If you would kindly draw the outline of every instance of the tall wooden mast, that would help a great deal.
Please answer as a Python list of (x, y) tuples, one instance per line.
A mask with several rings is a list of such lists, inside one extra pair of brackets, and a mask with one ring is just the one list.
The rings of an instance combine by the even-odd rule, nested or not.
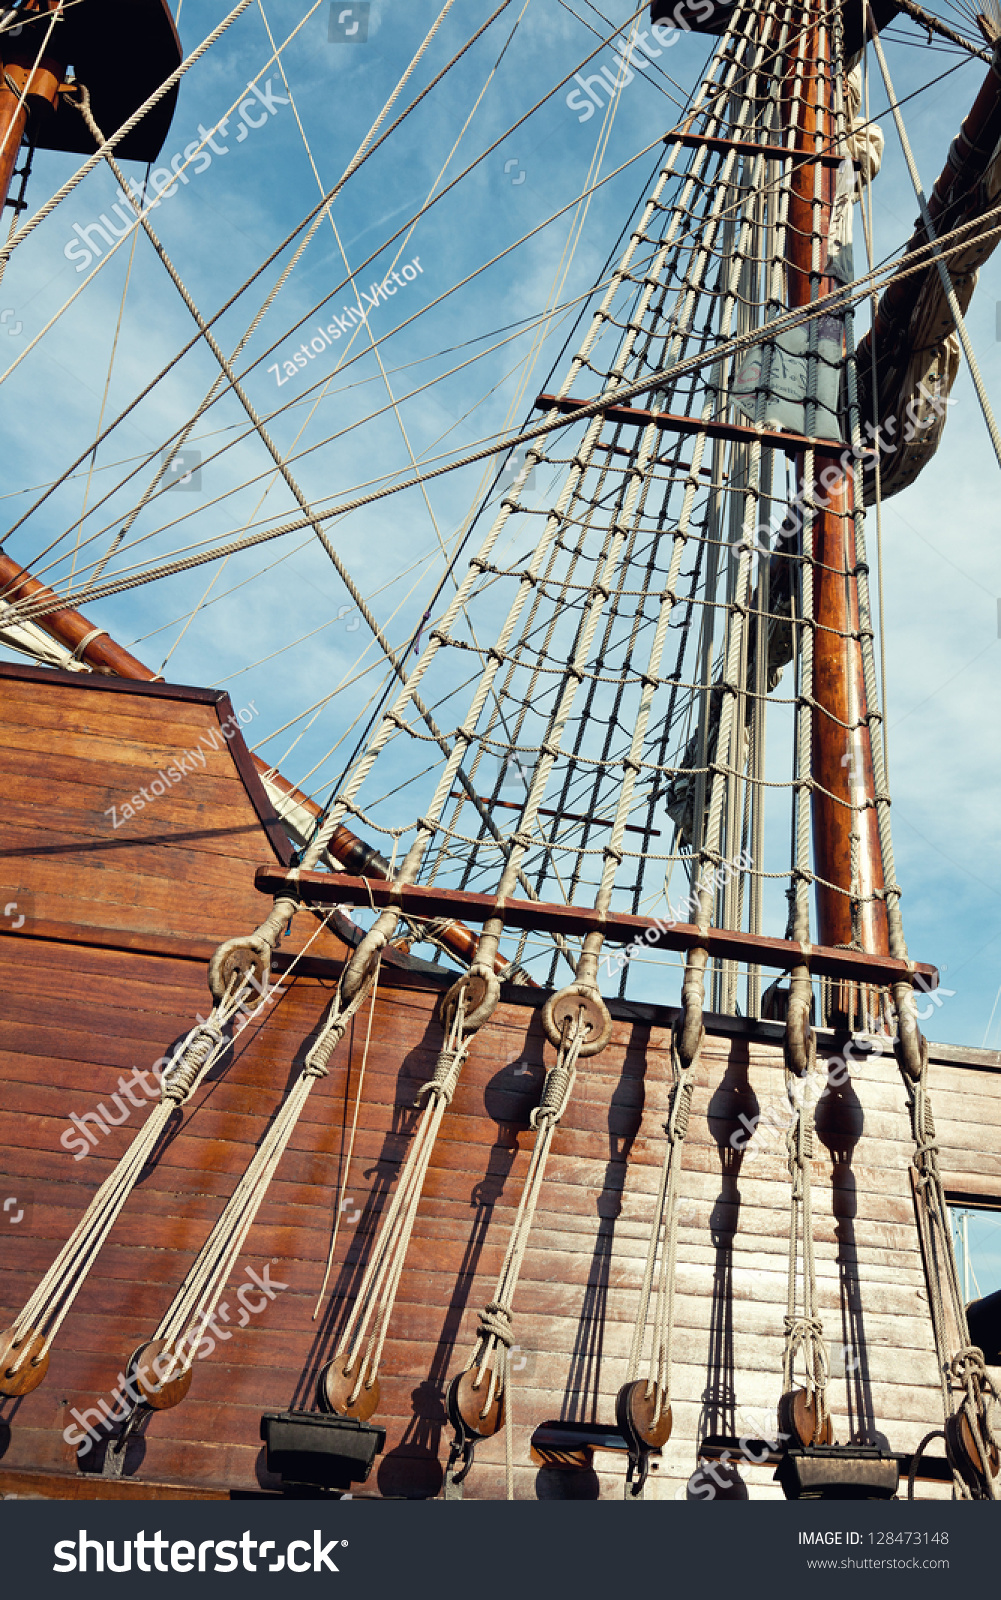
[[(827, 505), (815, 512), (809, 546), (813, 565), (814, 625), (812, 796), (818, 942), (884, 954), (889, 947), (883, 888), (883, 870), (875, 805), (876, 790), (863, 668), (855, 530), (855, 495), (852, 475), (817, 464), (811, 486), (806, 477), (807, 457), (798, 457), (797, 488), (811, 490), (814, 503)], [(831, 165), (816, 161), (797, 165), (792, 178), (787, 239), (788, 299), (790, 308), (804, 307), (838, 287), (835, 279), (824, 272), (837, 173)], [(826, 8), (819, 0), (811, 0), (806, 16), (813, 11), (804, 52), (791, 62), (786, 87), (786, 112), (797, 132), (796, 146), (808, 155), (837, 149), (832, 39)], [(845, 989), (834, 999), (832, 1021), (852, 1022), (853, 1002)], [(817, 482), (821, 471), (831, 489)]]

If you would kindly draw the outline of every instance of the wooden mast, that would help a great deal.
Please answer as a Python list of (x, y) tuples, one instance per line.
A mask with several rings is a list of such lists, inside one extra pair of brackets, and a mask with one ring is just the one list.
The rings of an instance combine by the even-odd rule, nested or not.
[[(814, 498), (826, 501), (827, 509), (815, 512), (812, 534), (814, 620), (812, 806), (818, 942), (827, 946), (856, 946), (869, 953), (887, 954), (889, 948), (885, 904), (880, 897), (884, 882), (875, 803), (875, 784), (863, 666), (856, 567), (853, 477), (829, 468), (833, 489), (821, 488), (814, 473)], [(837, 288), (836, 280), (823, 273), (836, 181), (835, 171), (826, 163), (797, 164), (792, 174), (787, 237), (788, 300), (790, 308), (802, 307)], [(797, 126), (797, 147), (805, 153), (836, 148), (831, 39), (822, 4), (812, 0), (803, 21), (813, 12), (802, 58), (789, 64), (785, 107)], [(852, 1026), (856, 1006), (851, 989), (843, 985), (832, 996), (830, 1023)], [(797, 488), (805, 485), (805, 454), (797, 458)]]
[[(35, 66), (36, 57), (45, 37), (46, 24), (41, 22), (36, 26), (22, 28), (14, 37), (9, 32), (0, 35), (0, 210), (6, 203), (20, 148), (30, 115), (55, 108), (66, 65), (56, 57), (61, 33), (58, 25), (54, 28), (45, 53)], [(56, 10), (60, 0), (26, 0), (24, 12), (37, 14)]]

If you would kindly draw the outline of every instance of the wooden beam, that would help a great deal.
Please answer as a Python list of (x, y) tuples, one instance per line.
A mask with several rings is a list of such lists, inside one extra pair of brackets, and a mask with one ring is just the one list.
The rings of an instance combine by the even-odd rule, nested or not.
[[(687, 436), (699, 435), (744, 444), (760, 444), (795, 456), (808, 449), (825, 458), (838, 459), (847, 451), (851, 455), (851, 446), (844, 441), (831, 441), (777, 430), (663, 412), (659, 413), (627, 405), (616, 405), (611, 400), (602, 413), (606, 421), (644, 427), (652, 424), (665, 431), (671, 431)], [(569, 414), (595, 402), (568, 396), (564, 397), (543, 393), (536, 398), (535, 407), (541, 410), (556, 410), (563, 414)]]
[(816, 975), (882, 987), (907, 978), (930, 990), (939, 985), (936, 967), (855, 950), (818, 946), (735, 930), (712, 928), (704, 936), (694, 924), (659, 922), (653, 918), (612, 911), (603, 918), (591, 907), (541, 902), (461, 891), (437, 886), (398, 885), (383, 880), (305, 871), (290, 875), (269, 865), (257, 868), (254, 885), (265, 895), (300, 895), (304, 904), (391, 907), (414, 918), (458, 917), (474, 925), (500, 914), (508, 928), (574, 936), (600, 930), (611, 943), (624, 944), (643, 938), (648, 930), (655, 930), (660, 948), (681, 952), (702, 944), (714, 958), (786, 970), (805, 961)]
[(781, 146), (734, 140), (723, 137), (689, 133), (673, 130), (664, 136), (664, 144), (678, 144), (691, 148), (704, 147), (723, 151), (734, 150), (740, 155), (751, 156), (764, 155), (767, 159), (792, 160), (796, 166), (819, 163), (836, 168), (840, 166), (844, 157), (829, 151), (818, 153), (807, 152), (802, 149), (791, 149)]

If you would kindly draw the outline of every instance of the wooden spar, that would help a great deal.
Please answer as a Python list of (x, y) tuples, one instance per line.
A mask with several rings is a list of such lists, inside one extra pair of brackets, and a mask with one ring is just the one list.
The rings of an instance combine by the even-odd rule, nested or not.
[(926, 991), (937, 987), (938, 975), (935, 966), (896, 959), (884, 954), (806, 944), (737, 930), (713, 928), (703, 935), (695, 925), (612, 911), (603, 917), (592, 907), (541, 902), (507, 896), (501, 903), (495, 896), (436, 886), (407, 885), (299, 870), (292, 876), (270, 865), (257, 868), (255, 885), (263, 894), (299, 894), (309, 904), (341, 904), (396, 908), (405, 915), (423, 918), (462, 915), (465, 920), (479, 924), (496, 915), (501, 907), (506, 927), (578, 936), (598, 930), (614, 942), (641, 941), (648, 930), (656, 934), (656, 942), (664, 949), (683, 951), (697, 945), (707, 948), (711, 957), (786, 969), (807, 959), (813, 973), (845, 982), (853, 980), (877, 987), (908, 978)]
[[(25, 28), (15, 37), (0, 34), (0, 146), (0, 212), (6, 203), (22, 140), (31, 114), (37, 115), (55, 107), (65, 68), (54, 54), (59, 36), (58, 27), (53, 30), (52, 45), (36, 66), (35, 61), (44, 34), (38, 31), (47, 25), (41, 23), (34, 27)], [(57, 0), (28, 0), (24, 10), (38, 12), (56, 10)]]
[[(818, 939), (825, 946), (860, 946), (866, 952), (884, 954), (889, 950), (885, 903), (877, 898), (884, 885), (875, 803), (875, 785), (861, 647), (852, 476), (832, 469), (833, 488), (815, 483), (813, 495), (828, 507), (814, 513), (812, 548), (814, 599), (812, 806), (815, 873)], [(828, 166), (796, 166), (791, 177), (787, 238), (788, 305), (800, 308), (836, 287), (834, 280), (813, 269), (815, 243), (822, 259), (827, 246), (836, 177)], [(789, 64), (785, 96), (786, 116), (798, 116), (797, 146), (831, 148), (835, 133), (832, 99), (830, 35), (815, 6), (817, 19), (810, 29), (802, 61)], [(852, 1000), (845, 991), (834, 1002), (835, 1019), (851, 1021)], [(802, 491), (805, 481), (805, 454), (797, 460), (797, 485)], [(853, 824), (857, 839), (857, 876), (853, 886)]]
[[(163, 681), (145, 665), (74, 609), (62, 607), (39, 616), (36, 624), (98, 673), (138, 681)], [(346, 871), (387, 877), (390, 863), (343, 824), (335, 830), (327, 849)], [(0, 601), (12, 602), (24, 598), (56, 600), (55, 592), (0, 550)], [(266, 762), (250, 752), (257, 773), (293, 805), (304, 810), (314, 819), (322, 815), (322, 808)], [(461, 963), (474, 959), (478, 937), (460, 922), (452, 922), (436, 936)], [(504, 975), (509, 965), (507, 958), (497, 955), (494, 965), (498, 975)]]
[[(37, 625), (51, 637), (68, 649), (81, 661), (99, 673), (140, 681), (155, 681), (159, 677), (73, 608), (61, 607), (38, 618)], [(27, 599), (53, 601), (57, 599), (54, 592), (4, 552), (0, 550), (0, 602), (11, 604)]]
[[(823, 440), (763, 427), (641, 409), (631, 406), (610, 404), (601, 411), (605, 420), (612, 424), (629, 424), (643, 427), (652, 424), (661, 429), (687, 436), (703, 435), (708, 438), (749, 445), (760, 442), (763, 446), (782, 450), (793, 455), (813, 447), (815, 454), (837, 460), (851, 447), (843, 441)], [(545, 411), (554, 409), (564, 414), (571, 414), (592, 401), (579, 398), (543, 393), (536, 398), (535, 408)]]

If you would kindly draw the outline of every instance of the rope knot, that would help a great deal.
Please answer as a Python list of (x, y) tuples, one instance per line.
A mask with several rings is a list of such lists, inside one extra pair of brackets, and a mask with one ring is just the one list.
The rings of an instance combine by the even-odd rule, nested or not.
[(198, 1074), (211, 1053), (223, 1042), (222, 1030), (218, 1023), (210, 1020), (199, 1024), (189, 1032), (161, 1079), (162, 1096), (179, 1105), (186, 1099)]
[(669, 1115), (663, 1129), (672, 1143), (682, 1143), (687, 1136), (694, 1086), (694, 1078), (693, 1069), (689, 1068), (674, 1087)]
[(487, 1304), (480, 1313), (479, 1326), (480, 1337), (485, 1340), (492, 1337), (508, 1351), (514, 1343), (511, 1311), (499, 1302), (495, 1301)]
[(414, 1104), (419, 1109), (424, 1098), (432, 1096), (447, 1106), (452, 1099), (466, 1052), (463, 1048), (450, 1049), (446, 1047), (440, 1051), (433, 1075), (419, 1088)]
[(329, 1018), (322, 1031), (306, 1056), (305, 1065), (306, 1076), (318, 1077), (327, 1076), (329, 1059), (343, 1037), (350, 1017), (337, 1015)]

